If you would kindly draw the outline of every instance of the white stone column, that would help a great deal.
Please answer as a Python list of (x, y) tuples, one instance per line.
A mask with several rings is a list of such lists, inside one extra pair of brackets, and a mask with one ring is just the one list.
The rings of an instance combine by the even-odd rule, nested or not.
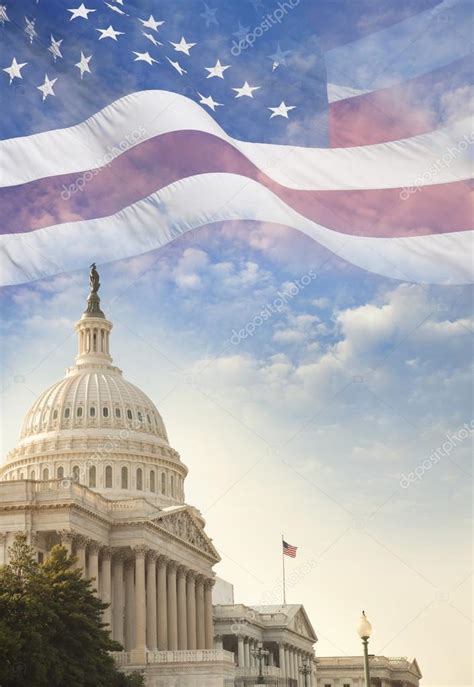
[(101, 587), (100, 591), (101, 595), (101, 600), (105, 603), (109, 604), (107, 608), (104, 610), (103, 617), (103, 621), (109, 626), (109, 630), (112, 631), (112, 619), (111, 596), (111, 564), (112, 552), (109, 547), (104, 547), (101, 551), (101, 563), (102, 567), (101, 572)]
[(145, 557), (148, 550), (146, 546), (140, 545), (134, 547), (135, 561), (135, 640), (132, 655), (134, 651), (136, 656), (132, 657), (132, 662), (142, 663), (142, 655), (145, 660), (146, 646), (146, 598), (145, 575)]
[(249, 637), (245, 637), (244, 640), (244, 661), (245, 667), (250, 667), (250, 641)]
[(242, 668), (243, 667), (245, 666), (245, 657), (244, 638), (242, 635), (238, 635), (237, 639), (238, 641), (238, 657), (237, 661), (238, 667)]
[(96, 595), (98, 595), (99, 585), (99, 555), (100, 545), (94, 541), (90, 541), (87, 546), (88, 552), (88, 577), (92, 582), (92, 587)]
[(291, 677), (291, 667), (290, 658), (289, 647), (287, 644), (285, 647), (285, 661), (286, 673), (286, 677)]
[(311, 653), (308, 657), (308, 662), (312, 669), (312, 672), (310, 673), (308, 681), (309, 687), (313, 687), (313, 685), (316, 687), (317, 683), (317, 677), (316, 670), (317, 672), (316, 663), (314, 657)]
[(252, 668), (256, 666), (256, 660), (253, 654), (253, 653), (255, 649), (255, 642), (252, 638), (249, 641), (249, 655), (250, 665)]
[(168, 630), (167, 607), (167, 558), (163, 556), (159, 556), (157, 563), (157, 593), (158, 597), (157, 614), (157, 626), (158, 650), (163, 651), (168, 649)]
[(205, 581), (204, 590), (204, 610), (205, 632), (205, 649), (212, 649), (214, 644), (213, 614), (212, 593), (212, 589), (215, 583), (213, 579), (209, 579)]
[(178, 634), (177, 611), (177, 594), (176, 571), (177, 567), (176, 562), (172, 561), (168, 564), (167, 577), (167, 602), (168, 624), (168, 650), (178, 650)]
[(76, 535), (74, 538), (75, 547), (76, 551), (76, 562), (75, 566), (82, 571), (82, 575), (85, 576), (86, 570), (86, 548), (87, 540), (84, 536), (80, 535)]
[(124, 645), (124, 622), (125, 600), (124, 575), (124, 553), (118, 550), (113, 557), (113, 604), (112, 608), (113, 622), (113, 639)]
[(187, 610), (186, 587), (186, 570), (183, 566), (179, 566), (177, 573), (177, 604), (178, 626), (178, 646), (179, 650), (187, 650)]
[(286, 675), (285, 653), (285, 649), (283, 644), (279, 644), (279, 663), (281, 675), (281, 677), (285, 677)]
[(68, 556), (71, 556), (73, 551), (73, 541), (75, 534), (73, 530), (69, 529), (63, 529), (58, 532), (61, 539), (61, 545), (67, 550)]
[(197, 637), (197, 649), (205, 649), (205, 628), (204, 605), (204, 579), (201, 575), (196, 578), (196, 615)]
[(7, 556), (6, 554), (8, 533), (7, 532), (3, 532), (1, 533), (0, 534), (0, 565), (6, 564), (7, 560)]
[(125, 581), (125, 645), (127, 652), (134, 648), (135, 644), (135, 585), (134, 581), (135, 567), (135, 560), (132, 558), (126, 560), (124, 571)]
[(150, 651), (155, 651), (157, 647), (157, 593), (156, 570), (156, 561), (157, 555), (155, 551), (149, 551), (147, 559), (146, 582), (146, 632), (147, 646)]
[(196, 601), (195, 578), (195, 574), (192, 570), (187, 572), (186, 595), (187, 617), (187, 648), (194, 651), (197, 647), (197, 636), (196, 613)]

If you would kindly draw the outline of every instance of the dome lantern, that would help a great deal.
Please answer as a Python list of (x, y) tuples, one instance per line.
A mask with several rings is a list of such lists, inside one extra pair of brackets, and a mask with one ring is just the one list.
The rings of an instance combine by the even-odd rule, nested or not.
[(111, 322), (105, 318), (104, 314), (100, 307), (100, 298), (97, 293), (100, 287), (99, 274), (97, 271), (95, 263), (92, 263), (89, 277), (90, 291), (87, 301), (87, 307), (80, 320), (76, 323), (75, 327), (78, 334), (78, 354), (76, 358), (76, 363), (78, 366), (94, 364), (110, 364), (112, 361), (109, 348), (109, 338), (110, 332), (113, 326)]

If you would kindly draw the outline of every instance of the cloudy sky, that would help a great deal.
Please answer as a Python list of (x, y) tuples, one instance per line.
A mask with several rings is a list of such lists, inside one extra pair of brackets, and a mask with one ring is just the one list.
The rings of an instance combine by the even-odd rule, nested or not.
[[(426, 686), (471, 685), (469, 641), (472, 630), (470, 595), (472, 579), (470, 433), (472, 418), (470, 363), (472, 348), (471, 293), (467, 287), (429, 287), (383, 279), (346, 264), (296, 232), (275, 226), (227, 224), (191, 233), (158, 252), (100, 267), (102, 308), (114, 324), (111, 348), (115, 363), (154, 400), (166, 423), (171, 441), (190, 470), (186, 485), (187, 501), (200, 509), (222, 558), (216, 572), (235, 585), (236, 600), (248, 603), (278, 603), (281, 599), (281, 534), (299, 549), (296, 560), (287, 559), (288, 602), (305, 604), (319, 638), (318, 655), (360, 654), (361, 648), (354, 628), (363, 607), (375, 626), (370, 648), (377, 654), (418, 657)], [(60, 378), (77, 353), (73, 324), (83, 311), (87, 292), (87, 270), (2, 290), (2, 455), (15, 445), (23, 415), (44, 388)]]

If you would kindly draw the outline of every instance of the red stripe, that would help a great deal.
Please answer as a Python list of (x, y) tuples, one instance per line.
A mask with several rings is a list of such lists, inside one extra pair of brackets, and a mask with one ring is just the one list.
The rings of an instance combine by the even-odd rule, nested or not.
[(211, 135), (199, 132), (184, 131), (158, 136), (135, 147), (114, 160), (109, 167), (91, 171), (91, 179), (82, 190), (64, 198), (64, 190), (86, 177), (87, 173), (65, 175), (45, 178), (28, 184), (0, 189), (0, 203), (3, 213), (1, 228), (2, 233), (21, 233), (64, 222), (112, 215), (125, 207), (171, 183), (185, 177), (206, 172), (228, 172), (246, 176), (263, 184), (301, 214), (326, 227), (348, 234), (384, 237), (417, 235), (461, 231), (471, 228), (472, 206), (472, 194), (468, 183), (461, 182), (423, 187), (405, 197), (399, 189), (351, 191), (301, 191), (287, 188), (271, 180), (230, 145)]
[(447, 66), (393, 87), (331, 103), (329, 109), (329, 119), (331, 147), (347, 147), (367, 145), (406, 138), (433, 130), (443, 125), (451, 114), (450, 103), (455, 98), (459, 116), (459, 98), (466, 97), (466, 116), (469, 111), (467, 102), (468, 92), (466, 86), (472, 82), (472, 58), (466, 57)]

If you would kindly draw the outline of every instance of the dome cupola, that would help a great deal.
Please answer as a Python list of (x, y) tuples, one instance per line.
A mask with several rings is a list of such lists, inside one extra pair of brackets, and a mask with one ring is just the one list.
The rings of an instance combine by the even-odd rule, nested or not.
[(151, 399), (137, 387), (123, 378), (122, 371), (112, 363), (110, 352), (110, 334), (113, 326), (101, 310), (98, 293), (100, 282), (96, 266), (92, 263), (90, 273), (90, 291), (85, 312), (75, 326), (78, 337), (78, 352), (74, 366), (68, 369), (64, 378), (54, 384), (41, 394), (26, 415), (18, 444), (7, 457), (7, 461), (0, 469), (0, 479), (24, 479), (43, 480), (74, 479), (112, 499), (118, 499), (140, 495), (156, 501), (157, 505), (166, 506), (184, 502), (184, 480), (188, 472), (178, 454), (170, 445), (162, 418)]

